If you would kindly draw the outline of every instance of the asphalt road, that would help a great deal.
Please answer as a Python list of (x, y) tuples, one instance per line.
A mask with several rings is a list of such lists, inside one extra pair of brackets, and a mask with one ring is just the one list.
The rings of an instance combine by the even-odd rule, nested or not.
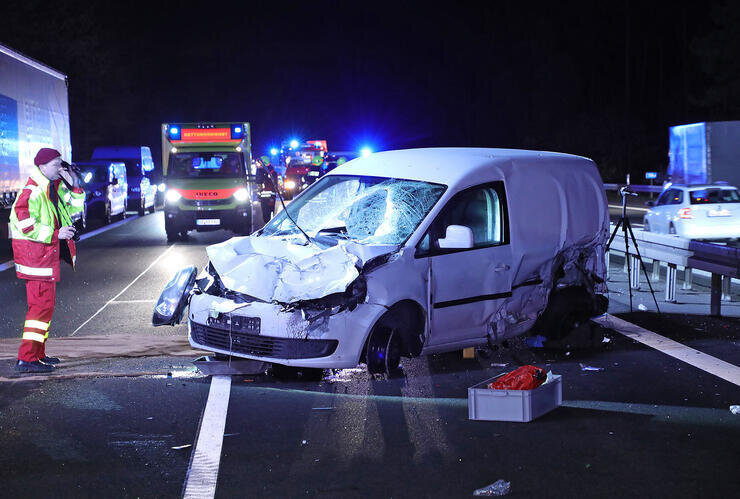
[[(739, 386), (612, 331), (607, 331), (608, 342), (589, 347), (554, 350), (527, 347), (521, 338), (504, 348), (466, 360), (457, 352), (403, 361), (403, 370), (391, 379), (372, 379), (361, 369), (278, 377), (269, 374), (232, 376), (216, 490), (217, 497), (465, 497), (500, 478), (511, 482), (511, 497), (729, 497), (738, 491), (740, 417), (730, 413), (729, 405), (740, 404)], [(207, 431), (200, 426), (212, 379), (196, 372), (190, 362), (198, 356), (127, 357), (124, 352), (107, 358), (65, 362), (58, 375), (70, 374), (71, 379), (35, 381), (15, 378), (9, 360), (0, 365), (0, 467), (3, 496), (35, 497), (41, 494), (62, 497), (175, 497), (182, 494), (196, 440)], [(139, 336), (143, 342), (154, 337), (184, 338), (186, 326), (154, 328), (150, 325), (153, 302), (174, 271), (186, 264), (205, 265), (205, 246), (231, 236), (223, 231), (196, 234), (173, 245), (165, 242), (161, 212), (132, 220), (80, 243), (78, 272), (64, 269), (49, 344), (51, 355), (55, 337)], [(466, 388), (525, 363), (545, 366), (563, 379), (563, 405), (531, 423), (469, 421)], [(611, 311), (630, 321), (731, 364), (740, 365), (740, 319), (712, 319), (699, 315), (627, 313), (615, 262)], [(18, 338), (25, 310), (25, 291), (11, 269), (0, 272), (3, 309), (0, 319), (0, 338)]]

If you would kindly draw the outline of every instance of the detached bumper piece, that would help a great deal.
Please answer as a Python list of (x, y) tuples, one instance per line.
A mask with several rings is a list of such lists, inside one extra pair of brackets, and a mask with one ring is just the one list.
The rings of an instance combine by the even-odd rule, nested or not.
[(288, 359), (301, 359), (325, 357), (333, 354), (338, 346), (338, 340), (304, 339), (270, 337), (238, 332), (231, 332), (231, 342), (229, 331), (218, 328), (205, 326), (191, 321), (191, 334), (194, 341), (200, 345), (217, 349), (267, 358)]

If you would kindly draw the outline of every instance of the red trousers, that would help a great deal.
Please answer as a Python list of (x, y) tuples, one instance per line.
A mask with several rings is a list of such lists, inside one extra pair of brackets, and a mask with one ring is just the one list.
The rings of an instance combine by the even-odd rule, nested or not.
[(18, 355), (19, 360), (30, 362), (38, 360), (45, 357), (45, 341), (48, 336), (49, 325), (54, 311), (56, 292), (56, 282), (52, 282), (32, 280), (27, 280), (26, 285), (28, 309), (24, 326), (22, 340)]

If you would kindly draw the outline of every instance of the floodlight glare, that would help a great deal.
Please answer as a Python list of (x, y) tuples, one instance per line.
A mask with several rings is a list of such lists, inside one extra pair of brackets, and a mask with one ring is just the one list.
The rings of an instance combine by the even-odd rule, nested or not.
[(366, 157), (372, 154), (372, 149), (368, 147), (363, 147), (360, 151), (360, 153), (362, 157)]

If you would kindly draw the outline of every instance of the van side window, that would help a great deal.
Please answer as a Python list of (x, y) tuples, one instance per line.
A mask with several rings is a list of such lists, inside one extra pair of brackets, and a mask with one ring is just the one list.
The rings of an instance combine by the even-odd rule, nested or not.
[(438, 239), (445, 237), (447, 227), (451, 225), (458, 225), (470, 228), (473, 234), (473, 248), (479, 248), (493, 246), (508, 243), (508, 224), (503, 182), (496, 182), (468, 189), (456, 195), (444, 208), (418, 246), (418, 254), (438, 252)]

